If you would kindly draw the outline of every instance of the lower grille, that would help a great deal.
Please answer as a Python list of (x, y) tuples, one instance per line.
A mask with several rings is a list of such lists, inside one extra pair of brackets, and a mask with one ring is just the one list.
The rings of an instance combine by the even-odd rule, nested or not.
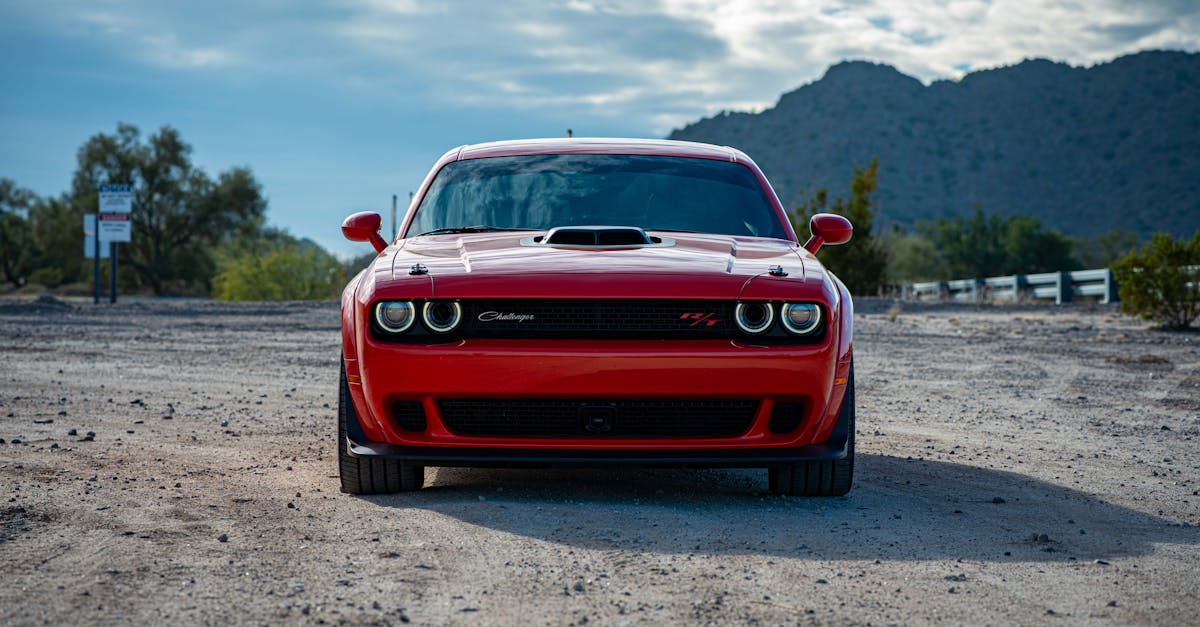
[(438, 403), (446, 427), (458, 435), (528, 437), (730, 437), (742, 434), (750, 428), (759, 402), (748, 400), (675, 400), (509, 399), (441, 399)]
[(771, 414), (769, 424), (769, 430), (773, 433), (788, 433), (795, 430), (800, 424), (803, 414), (803, 405), (799, 403), (776, 403)]
[(393, 415), (398, 426), (407, 431), (420, 432), (426, 430), (426, 421), (424, 409), (419, 401), (398, 401), (393, 404)]

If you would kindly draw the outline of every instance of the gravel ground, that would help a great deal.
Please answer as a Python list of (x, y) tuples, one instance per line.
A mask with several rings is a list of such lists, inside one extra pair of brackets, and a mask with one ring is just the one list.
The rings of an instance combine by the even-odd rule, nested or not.
[(338, 340), (337, 304), (228, 304), (184, 300), (138, 301), (114, 305), (8, 298), (0, 304), (0, 623), (256, 623), (581, 624), (586, 623), (913, 624), (934, 623), (1193, 624), (1200, 611), (1200, 450), (1200, 335), (1156, 332), (1106, 306), (952, 306), (860, 301), (856, 337), (859, 449), (855, 488), (846, 498), (789, 498), (767, 495), (765, 470), (431, 470), (421, 493), (363, 498), (338, 493), (333, 446)]

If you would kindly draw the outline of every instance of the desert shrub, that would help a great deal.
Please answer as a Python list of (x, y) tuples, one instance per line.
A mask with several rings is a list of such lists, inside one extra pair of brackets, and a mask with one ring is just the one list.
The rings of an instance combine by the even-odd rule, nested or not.
[(273, 249), (262, 255), (248, 253), (226, 260), (213, 280), (213, 295), (214, 299), (243, 301), (316, 300), (334, 299), (339, 295), (345, 282), (345, 276), (338, 259), (316, 247), (303, 248), (292, 243)]
[(58, 267), (44, 267), (33, 271), (29, 277), (29, 282), (46, 287), (55, 287), (63, 283), (64, 279), (62, 272)]
[(1188, 240), (1182, 239), (1176, 240), (1166, 234), (1156, 234), (1141, 248), (1133, 251), (1113, 265), (1113, 271), (1119, 283), (1119, 296), (1123, 312), (1157, 322), (1167, 329), (1186, 329), (1200, 314), (1200, 230)]

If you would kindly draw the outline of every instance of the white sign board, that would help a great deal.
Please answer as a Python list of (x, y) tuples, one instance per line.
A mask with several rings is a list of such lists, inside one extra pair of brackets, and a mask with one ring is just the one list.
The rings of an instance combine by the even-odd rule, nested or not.
[[(131, 185), (101, 185), (99, 189), (99, 211), (102, 213), (122, 213), (127, 214), (131, 212), (132, 206), (132, 195), (133, 193)], [(120, 241), (130, 241), (127, 239)]]
[[(96, 214), (83, 214), (83, 230), (84, 234), (83, 243), (83, 248), (84, 258), (91, 259), (94, 255), (96, 244), (94, 238), (95, 232)], [(100, 247), (100, 258), (104, 259), (109, 257), (109, 246), (107, 241), (102, 241)]]
[(99, 216), (99, 228), (100, 238), (102, 242), (131, 242), (131, 225), (130, 214), (126, 213), (101, 213)]

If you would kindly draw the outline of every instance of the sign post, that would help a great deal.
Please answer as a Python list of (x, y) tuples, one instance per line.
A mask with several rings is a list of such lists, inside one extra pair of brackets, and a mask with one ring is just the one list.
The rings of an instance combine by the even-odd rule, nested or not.
[(99, 213), (97, 217), (95, 244), (95, 303), (99, 303), (99, 271), (100, 243), (102, 239), (109, 244), (110, 270), (110, 303), (116, 303), (118, 260), (118, 242), (131, 242), (131, 232), (132, 186), (127, 184), (110, 184), (99, 186)]
[(92, 237), (94, 265), (94, 304), (99, 304), (100, 294), (100, 239), (98, 218), (98, 214), (93, 216), (92, 225), (93, 239)]

